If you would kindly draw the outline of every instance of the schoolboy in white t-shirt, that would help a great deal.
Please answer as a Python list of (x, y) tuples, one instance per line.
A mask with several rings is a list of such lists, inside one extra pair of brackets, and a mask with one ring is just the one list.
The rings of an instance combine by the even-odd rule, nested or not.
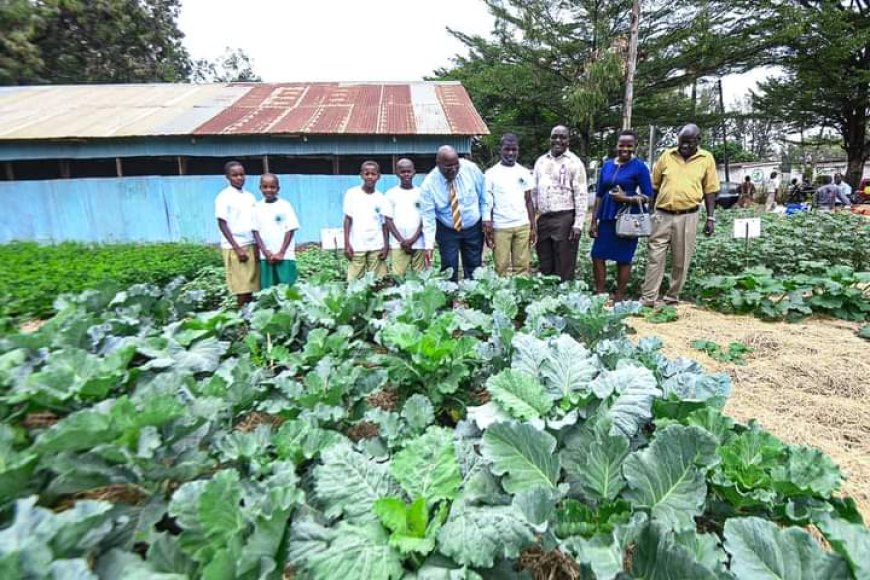
[(508, 132), (501, 138), (500, 155), (500, 162), (485, 172), (485, 189), (493, 209), (491, 218), (493, 235), (486, 242), (493, 248), (496, 272), (501, 276), (512, 274), (528, 274), (530, 270), (530, 248), (536, 242), (535, 217), (531, 193), (534, 186), (533, 178), (530, 171), (516, 162), (519, 153), (517, 136)]
[(230, 184), (218, 194), (215, 201), (215, 216), (222, 236), (221, 241), (222, 254), (226, 272), (226, 279), (230, 292), (236, 295), (239, 308), (252, 300), (252, 294), (259, 290), (259, 273), (256, 244), (253, 235), (253, 228), (256, 200), (252, 194), (244, 189), (246, 175), (243, 165), (237, 161), (231, 161), (225, 164), (225, 175)]
[(292, 285), (297, 280), (297, 269), (295, 259), (295, 247), (293, 240), (295, 232), (300, 226), (295, 212), (289, 201), (277, 198), (280, 187), (278, 177), (271, 173), (264, 173), (260, 180), (260, 190), (264, 198), (257, 203), (253, 234), (260, 251), (260, 284), (263, 289), (280, 284)]
[(347, 276), (348, 282), (360, 278), (367, 272), (373, 272), (379, 279), (387, 274), (386, 258), (389, 252), (388, 235), (387, 231), (383, 226), (383, 212), (386, 205), (386, 200), (383, 194), (375, 190), (375, 186), (380, 177), (379, 165), (373, 161), (365, 161), (361, 166), (362, 185), (348, 189), (345, 194), (343, 203), (344, 221), (343, 225), (345, 254), (349, 262)]
[(428, 266), (425, 255), (422, 220), (419, 210), (420, 190), (411, 183), (416, 172), (412, 160), (404, 158), (396, 162), (396, 173), (401, 183), (387, 191), (385, 195), (387, 203), (384, 210), (385, 226), (391, 235), (390, 246), (391, 270), (393, 275), (401, 277), (405, 275), (409, 267), (418, 273)]

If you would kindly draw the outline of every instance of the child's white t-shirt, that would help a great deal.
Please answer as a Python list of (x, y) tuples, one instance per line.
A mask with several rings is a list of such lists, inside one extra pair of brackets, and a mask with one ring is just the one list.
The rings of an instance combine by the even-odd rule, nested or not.
[[(385, 197), (387, 202), (384, 212), (385, 217), (390, 217), (403, 238), (410, 238), (416, 233), (422, 222), (419, 207), (420, 188), (416, 187), (409, 189), (404, 189), (400, 186), (395, 186), (386, 192)], [(425, 249), (424, 241), (422, 233), (412, 246), (413, 249)], [(401, 247), (398, 240), (390, 234), (390, 247), (396, 249)]]
[[(279, 198), (270, 204), (263, 199), (257, 203), (255, 215), (255, 229), (268, 250), (273, 253), (279, 252), (283, 246), (284, 238), (287, 232), (297, 230), (300, 226), (292, 205), (286, 200)], [(295, 260), (295, 242), (292, 240), (286, 251), (284, 260)], [(265, 255), (261, 253), (261, 258), (265, 260)]]
[(383, 194), (377, 191), (369, 194), (364, 191), (360, 185), (347, 190), (344, 197), (343, 212), (352, 219), (349, 238), (353, 251), (360, 252), (378, 251), (383, 249), (383, 213), (387, 203)]
[[(236, 189), (229, 185), (217, 195), (215, 202), (215, 217), (226, 221), (228, 227), (238, 245), (242, 247), (254, 244), (253, 232), (256, 201), (255, 197), (249, 191)], [(221, 232), (220, 238), (222, 249), (232, 249), (232, 245)]]
[(533, 178), (529, 170), (519, 164), (508, 166), (499, 163), (485, 172), (485, 183), (486, 193), (492, 201), (493, 213), (493, 227), (499, 229), (529, 225), (529, 218), (525, 198), (525, 192), (534, 188)]

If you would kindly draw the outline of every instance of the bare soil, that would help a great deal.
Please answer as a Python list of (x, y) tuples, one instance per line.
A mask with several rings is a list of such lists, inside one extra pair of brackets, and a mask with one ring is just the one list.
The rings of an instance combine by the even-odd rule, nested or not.
[[(663, 340), (665, 356), (693, 358), (710, 371), (728, 373), (733, 381), (732, 394), (725, 412), (743, 424), (754, 418), (768, 430), (786, 442), (816, 447), (830, 455), (840, 466), (846, 477), (842, 491), (856, 500), (865, 519), (870, 521), (870, 344), (856, 335), (859, 324), (824, 318), (811, 318), (795, 324), (765, 322), (753, 317), (724, 315), (686, 304), (678, 306), (679, 320), (670, 323), (652, 324), (641, 318), (631, 318), (629, 323), (637, 332), (636, 337), (657, 336)], [(726, 348), (731, 341), (740, 341), (755, 350), (746, 356), (747, 364), (720, 363), (689, 345), (694, 340), (712, 340)]]

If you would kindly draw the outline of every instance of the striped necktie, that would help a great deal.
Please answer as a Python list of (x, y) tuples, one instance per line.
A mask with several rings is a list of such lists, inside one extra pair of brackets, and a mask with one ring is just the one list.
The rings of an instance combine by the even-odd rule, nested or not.
[(458, 196), (455, 185), (455, 181), (450, 181), (449, 184), (450, 201), (453, 224), (454, 229), (458, 232), (462, 230), (462, 221)]

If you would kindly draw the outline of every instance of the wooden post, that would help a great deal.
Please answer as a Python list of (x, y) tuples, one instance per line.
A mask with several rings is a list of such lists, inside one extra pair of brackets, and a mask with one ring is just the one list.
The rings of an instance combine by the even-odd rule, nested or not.
[(337, 155), (332, 157), (333, 173), (333, 175), (339, 175), (340, 173), (339, 156), (338, 157)]
[(116, 169), (116, 176), (119, 177), (123, 177), (122, 164), (121, 158), (117, 157), (116, 157), (115, 161)]
[(395, 153), (392, 156), (392, 170), (393, 174), (396, 174), (398, 157)]
[(262, 157), (263, 173), (268, 173), (270, 172), (269, 163), (269, 158), (267, 154)]
[(4, 163), (5, 171), (5, 176), (8, 181), (14, 181), (15, 177), (14, 176), (14, 172), (12, 162), (7, 161)]
[(65, 179), (69, 179), (71, 174), (70, 171), (70, 165), (68, 160), (60, 160), (59, 163), (59, 169), (61, 177)]
[(631, 15), (629, 53), (627, 62), (626, 79), (624, 98), (623, 125), (623, 129), (627, 129), (631, 128), (633, 93), (633, 84), (634, 80), (637, 56), (638, 33), (640, 14), (641, 11), (640, 0), (634, 0)]
[(187, 158), (182, 156), (177, 156), (178, 171), (178, 175), (187, 175)]

